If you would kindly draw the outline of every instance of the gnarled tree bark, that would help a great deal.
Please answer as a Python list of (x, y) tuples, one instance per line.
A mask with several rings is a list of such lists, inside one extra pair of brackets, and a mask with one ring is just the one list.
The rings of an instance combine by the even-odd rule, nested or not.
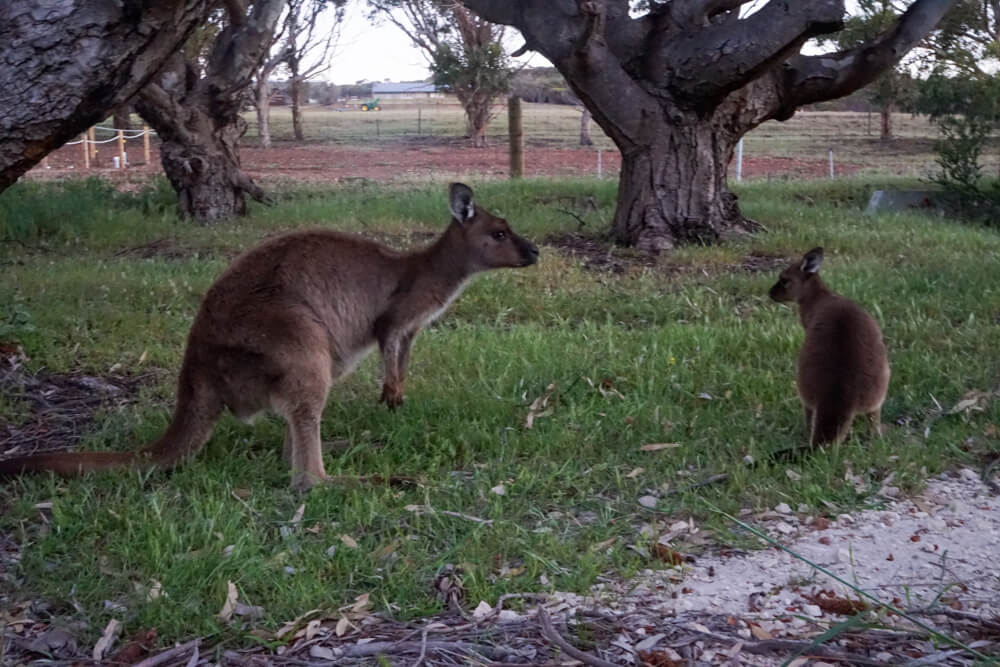
[(0, 2), (0, 95), (0, 192), (48, 154), (107, 116), (108, 111), (126, 102), (156, 74), (163, 62), (180, 48), (196, 25), (203, 21), (209, 8), (207, 0), (163, 0), (159, 2), (72, 2), (68, 0), (19, 0), (15, 2)]
[(196, 65), (179, 52), (172, 56), (159, 75), (142, 90), (136, 100), (137, 111), (157, 132), (161, 140), (161, 160), (165, 173), (178, 195), (180, 214), (206, 223), (247, 214), (247, 195), (259, 201), (269, 201), (265, 193), (240, 167), (238, 141), (248, 128), (240, 113), (253, 78), (273, 41), (275, 27), (285, 4), (284, 0), (256, 0), (249, 9), (239, 0), (228, 0), (227, 23), (215, 38), (201, 77)]
[(751, 228), (728, 187), (727, 169), (735, 144), (747, 132), (769, 119), (788, 120), (801, 105), (844, 96), (873, 81), (933, 29), (956, 0), (915, 0), (894, 26), (858, 47), (821, 55), (803, 56), (799, 50), (808, 39), (841, 30), (845, 13), (844, 0), (770, 0), (751, 14), (740, 16), (740, 10), (750, 0), (661, 0), (645, 16), (631, 16), (629, 0), (461, 0), (486, 20), (519, 28), (528, 48), (545, 55), (560, 71), (579, 98), (623, 154), (618, 204), (611, 228), (617, 241), (656, 252), (687, 242), (714, 243), (730, 230)]

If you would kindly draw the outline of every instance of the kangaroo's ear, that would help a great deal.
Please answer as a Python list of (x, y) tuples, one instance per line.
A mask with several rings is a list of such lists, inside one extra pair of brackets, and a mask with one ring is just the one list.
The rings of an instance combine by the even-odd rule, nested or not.
[(823, 260), (823, 248), (821, 247), (814, 248), (804, 255), (801, 267), (801, 271), (807, 274), (813, 274), (818, 272)]
[(454, 219), (463, 224), (475, 216), (475, 209), (472, 189), (463, 183), (452, 183), (449, 188), (449, 206)]

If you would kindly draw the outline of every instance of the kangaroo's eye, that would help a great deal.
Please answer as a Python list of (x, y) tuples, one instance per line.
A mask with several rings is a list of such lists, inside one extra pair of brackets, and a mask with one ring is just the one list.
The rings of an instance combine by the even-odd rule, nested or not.
[(496, 240), (500, 241), (505, 239), (507, 235), (505, 231), (499, 230), (492, 232), (491, 236)]
[(787, 287), (789, 283), (788, 279), (782, 278), (780, 281), (780, 285), (783, 287)]

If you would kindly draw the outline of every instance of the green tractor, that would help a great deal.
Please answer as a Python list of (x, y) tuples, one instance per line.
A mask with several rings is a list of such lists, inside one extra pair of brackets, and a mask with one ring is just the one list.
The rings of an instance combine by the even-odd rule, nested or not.
[(372, 100), (367, 102), (363, 102), (360, 107), (361, 111), (365, 112), (370, 111), (380, 111), (381, 107), (379, 105), (380, 98), (376, 98)]

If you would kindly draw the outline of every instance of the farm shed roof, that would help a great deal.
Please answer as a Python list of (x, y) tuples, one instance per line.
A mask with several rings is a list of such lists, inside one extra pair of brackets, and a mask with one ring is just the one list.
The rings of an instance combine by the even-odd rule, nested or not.
[(372, 95), (398, 93), (429, 93), (438, 92), (436, 87), (433, 83), (415, 82), (385, 82), (381, 83), (374, 83), (372, 87)]

